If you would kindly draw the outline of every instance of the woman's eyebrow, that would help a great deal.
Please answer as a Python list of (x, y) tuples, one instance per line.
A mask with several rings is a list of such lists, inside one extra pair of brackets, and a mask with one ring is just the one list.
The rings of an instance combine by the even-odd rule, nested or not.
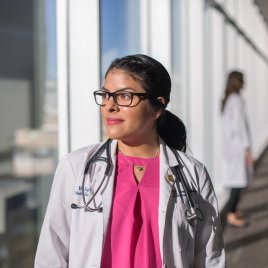
[(100, 88), (105, 91), (111, 92), (115, 92), (128, 91), (126, 90), (131, 91), (135, 91), (135, 90), (129, 87), (118, 89), (114, 91), (112, 91), (108, 89), (107, 89), (104, 87)]

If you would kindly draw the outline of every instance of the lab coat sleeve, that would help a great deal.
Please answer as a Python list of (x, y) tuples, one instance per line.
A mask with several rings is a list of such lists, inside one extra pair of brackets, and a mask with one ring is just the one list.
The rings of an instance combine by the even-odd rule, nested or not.
[(211, 180), (207, 171), (203, 165), (199, 176), (199, 189), (200, 193), (198, 203), (199, 208), (201, 209), (204, 215), (203, 221), (198, 221), (196, 228), (195, 245), (195, 255), (194, 268), (209, 268), (213, 267), (217, 268), (221, 268), (225, 267), (225, 254), (224, 247), (221, 224), (218, 210), (218, 206), (217, 201)]
[(43, 268), (47, 267), (60, 268), (68, 267), (69, 243), (70, 237), (71, 205), (73, 198), (74, 185), (75, 181), (75, 176), (67, 155), (60, 162), (55, 173), (48, 205), (40, 236), (35, 259), (35, 268)]

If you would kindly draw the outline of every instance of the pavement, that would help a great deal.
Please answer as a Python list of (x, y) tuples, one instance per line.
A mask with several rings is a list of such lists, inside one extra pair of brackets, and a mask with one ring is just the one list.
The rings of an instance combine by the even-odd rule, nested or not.
[(256, 164), (254, 178), (246, 189), (243, 190), (238, 208), (250, 224), (248, 226), (241, 228), (232, 227), (223, 223), (223, 228), (226, 254), (227, 268), (268, 268), (268, 150), (267, 148)]

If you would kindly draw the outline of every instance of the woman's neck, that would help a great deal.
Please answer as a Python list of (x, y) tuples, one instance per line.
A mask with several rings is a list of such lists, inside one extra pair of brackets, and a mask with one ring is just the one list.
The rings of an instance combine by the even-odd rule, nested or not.
[(157, 135), (154, 139), (144, 140), (139, 142), (131, 143), (121, 140), (118, 141), (118, 150), (124, 154), (124, 155), (137, 157), (146, 158), (152, 158), (158, 155), (157, 151), (159, 147), (159, 142), (158, 137)]

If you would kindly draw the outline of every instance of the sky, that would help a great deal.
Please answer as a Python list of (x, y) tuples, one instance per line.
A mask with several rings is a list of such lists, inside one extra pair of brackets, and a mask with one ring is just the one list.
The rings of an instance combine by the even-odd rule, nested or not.
[(56, 60), (57, 59), (56, 54), (56, 1), (54, 0), (46, 0), (45, 3), (45, 11), (47, 39), (46, 38), (47, 56), (47, 79), (50, 80), (56, 80), (57, 75)]

